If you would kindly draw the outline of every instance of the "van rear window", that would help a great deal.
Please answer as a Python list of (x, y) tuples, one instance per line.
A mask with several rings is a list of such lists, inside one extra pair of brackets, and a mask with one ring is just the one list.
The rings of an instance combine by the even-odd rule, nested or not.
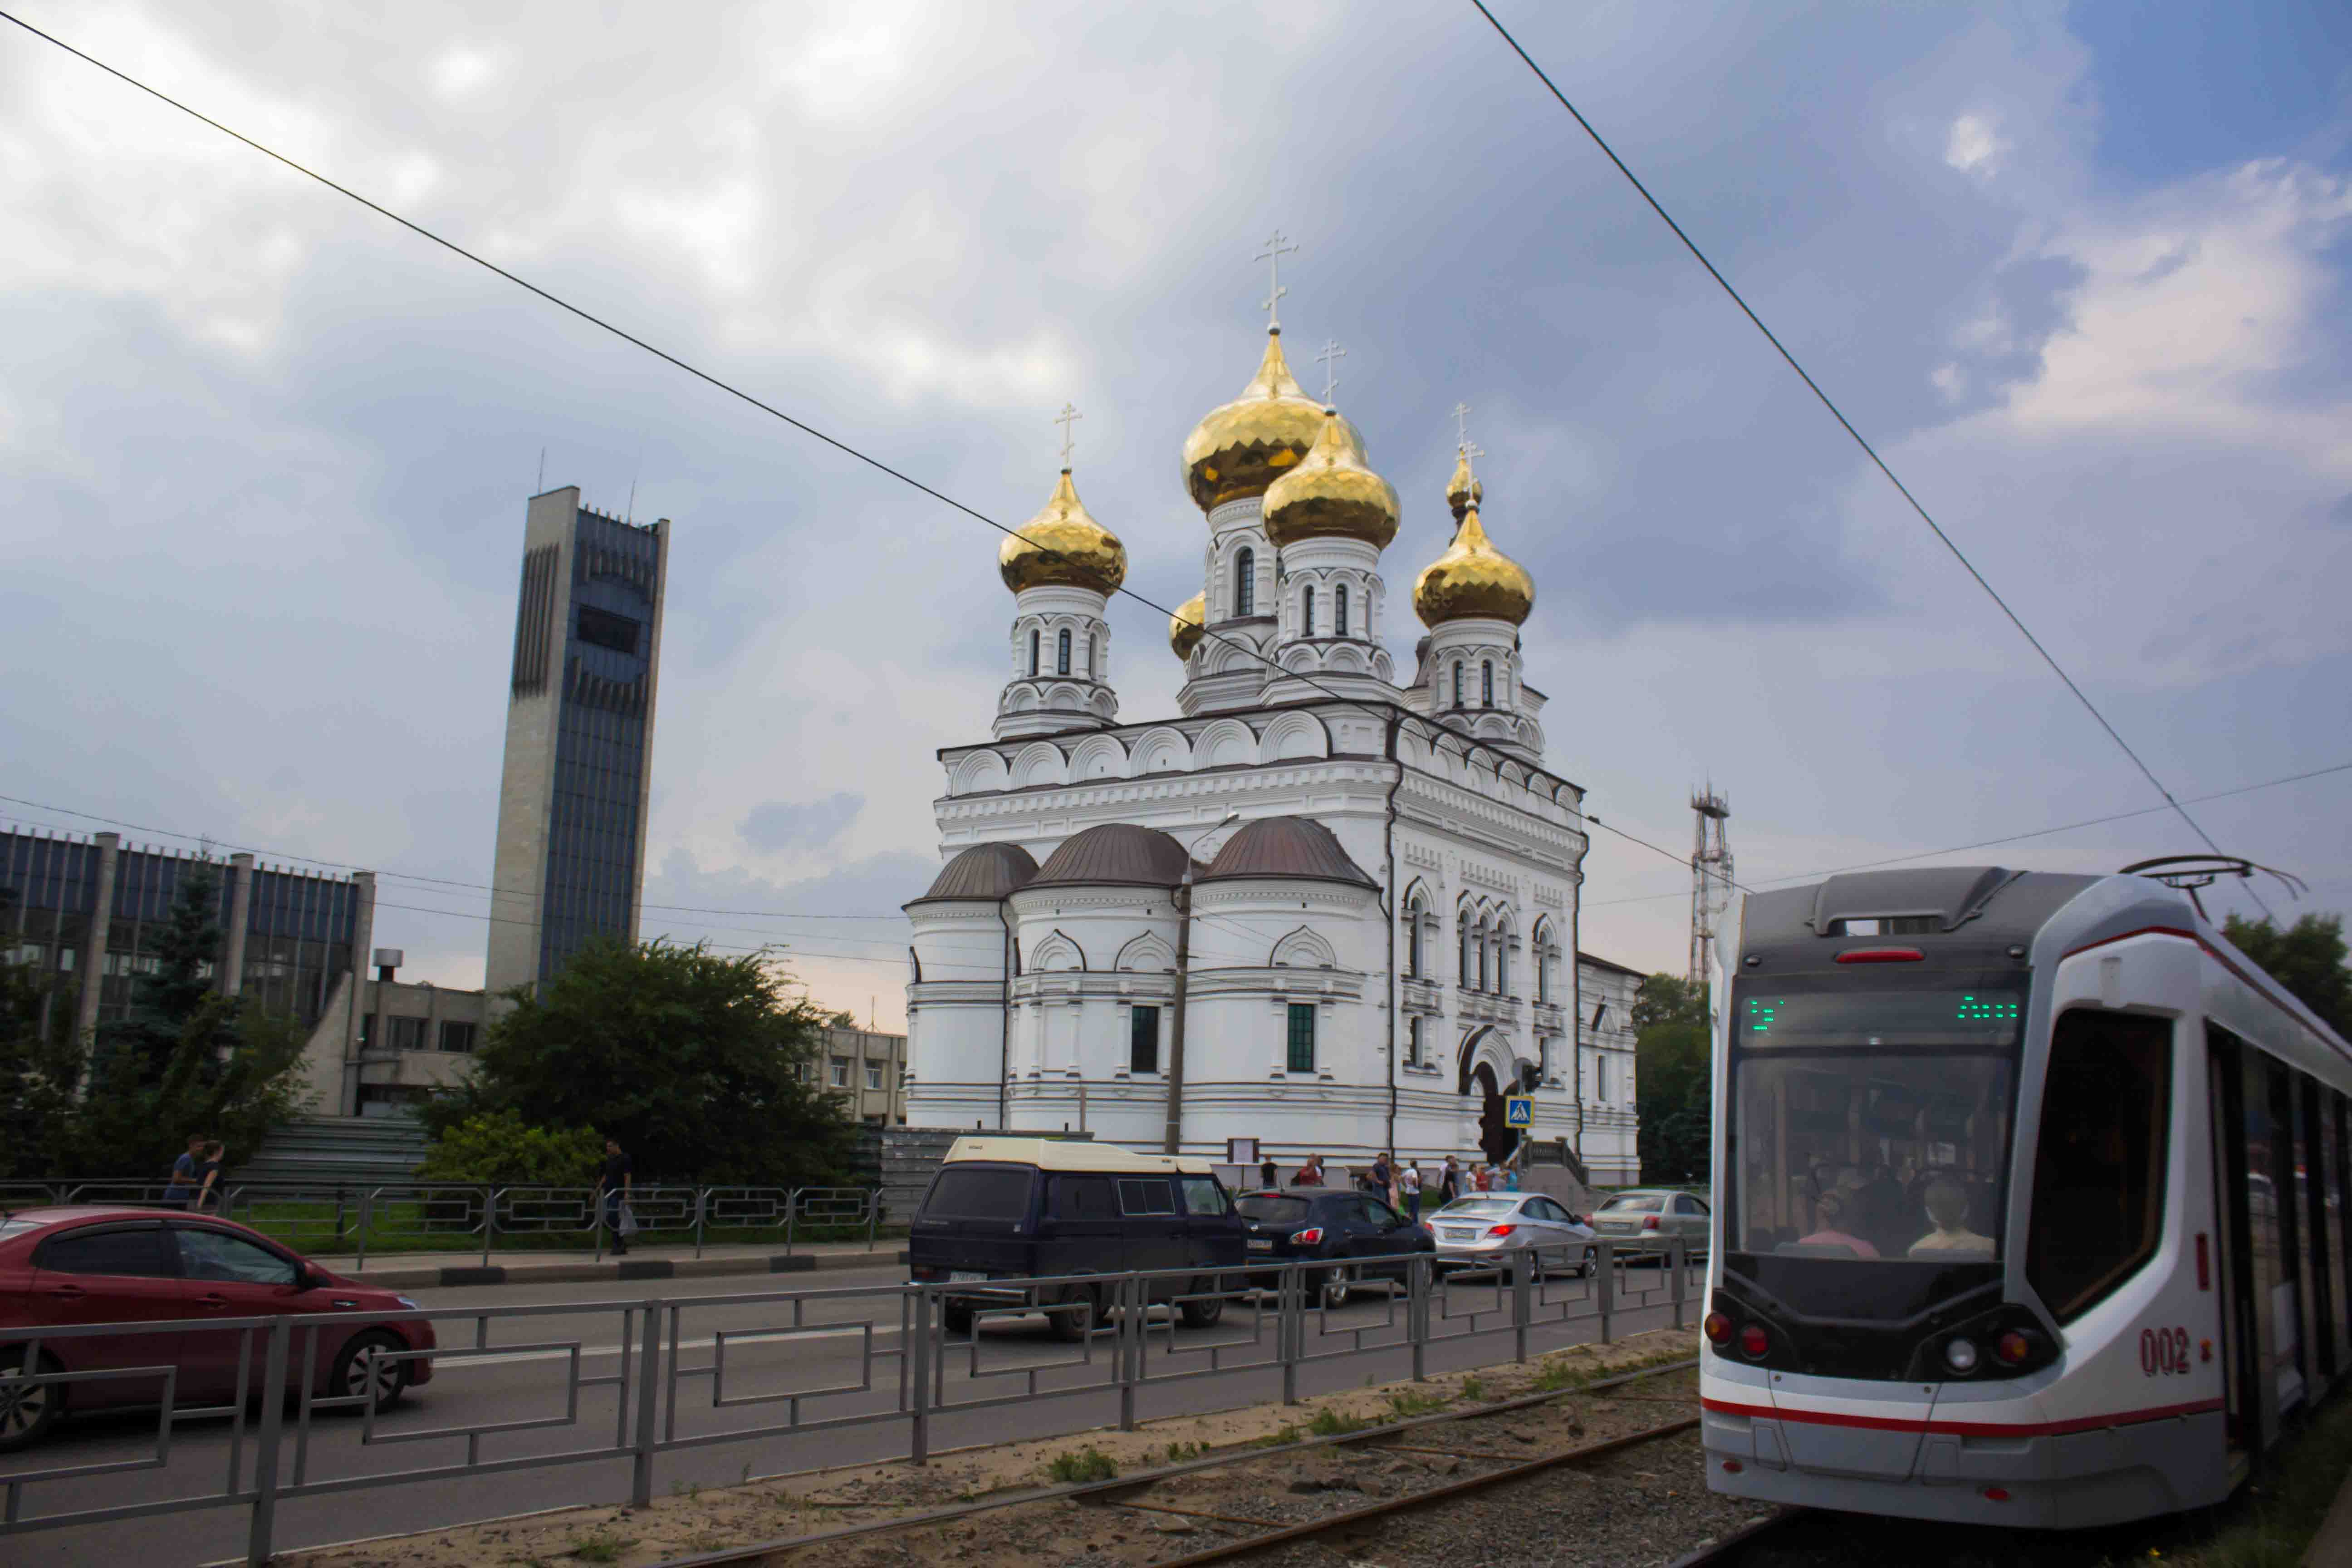
[(1028, 1169), (950, 1165), (943, 1169), (926, 1199), (919, 1217), (926, 1219), (977, 1219), (1019, 1221), (1026, 1218), (1033, 1173)]

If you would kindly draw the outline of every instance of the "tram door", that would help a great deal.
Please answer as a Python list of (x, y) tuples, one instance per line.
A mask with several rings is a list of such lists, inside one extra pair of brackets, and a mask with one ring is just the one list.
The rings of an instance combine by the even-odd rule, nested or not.
[(2253, 1308), (2255, 1300), (2246, 1173), (2248, 1169), (2241, 1057), (2233, 1036), (2208, 1026), (2209, 1096), (2215, 1191), (2213, 1255), (2215, 1283), (2221, 1294), (2219, 1319), (2222, 1328), (2227, 1445), (2234, 1455), (2260, 1450), (2264, 1415), (2259, 1377), (2261, 1338)]

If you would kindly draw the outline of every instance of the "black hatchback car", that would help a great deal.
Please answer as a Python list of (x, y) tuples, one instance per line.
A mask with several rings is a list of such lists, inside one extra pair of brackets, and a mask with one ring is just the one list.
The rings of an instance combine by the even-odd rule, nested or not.
[[(1402, 1254), (1434, 1254), (1434, 1239), (1425, 1227), (1403, 1216), (1377, 1196), (1354, 1190), (1295, 1188), (1251, 1191), (1242, 1195), (1235, 1205), (1247, 1225), (1246, 1255), (1254, 1265), (1311, 1260), (1327, 1266), (1307, 1271), (1306, 1285), (1328, 1307), (1340, 1307), (1368, 1279), (1404, 1280), (1411, 1261), (1364, 1262)], [(1277, 1271), (1253, 1269), (1252, 1285), (1269, 1289), (1279, 1283)]]
[(940, 1294), (943, 1323), (951, 1333), (969, 1334), (976, 1310), (1006, 1307), (1043, 1309), (1054, 1334), (1081, 1340), (1103, 1321), (1117, 1286), (1080, 1282), (1041, 1288), (1027, 1283), (1034, 1278), (1150, 1271), (1148, 1300), (1174, 1305), (1186, 1326), (1207, 1327), (1222, 1316), (1221, 1293), (1238, 1289), (1244, 1254), (1243, 1225), (1227, 1193), (1205, 1160), (1132, 1152), (1114, 1146), (1037, 1138), (965, 1137), (954, 1143), (910, 1225), (908, 1258), (914, 1281), (954, 1287)]

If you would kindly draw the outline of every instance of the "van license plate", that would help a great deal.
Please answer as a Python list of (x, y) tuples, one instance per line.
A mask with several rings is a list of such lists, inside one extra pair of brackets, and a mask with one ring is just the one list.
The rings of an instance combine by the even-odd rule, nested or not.
[(1273, 1247), (1273, 1240), (1265, 1238), (1254, 1238), (1247, 1241), (1247, 1247), (1249, 1251), (1270, 1252)]
[(985, 1271), (961, 1270), (951, 1270), (948, 1276), (949, 1283), (963, 1283), (984, 1282), (990, 1278)]

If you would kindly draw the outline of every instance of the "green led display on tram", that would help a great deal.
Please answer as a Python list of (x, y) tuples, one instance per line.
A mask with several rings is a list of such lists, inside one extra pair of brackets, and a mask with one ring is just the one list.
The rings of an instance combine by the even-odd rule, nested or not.
[(1751, 1032), (1763, 1033), (1768, 1032), (1775, 1016), (1776, 1010), (1781, 1004), (1778, 1001), (1766, 1001), (1750, 998), (1747, 1004)]

